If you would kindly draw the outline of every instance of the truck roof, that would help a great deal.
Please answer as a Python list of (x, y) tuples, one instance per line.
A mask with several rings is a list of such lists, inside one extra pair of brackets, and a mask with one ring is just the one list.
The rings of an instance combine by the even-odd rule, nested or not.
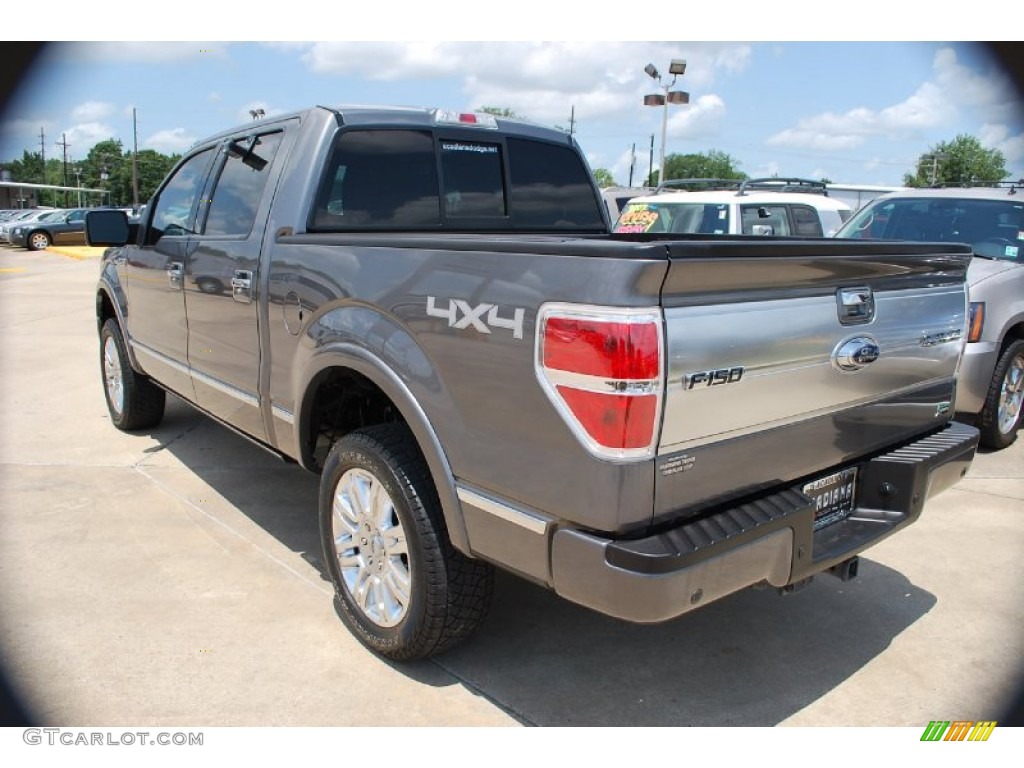
[(575, 142), (568, 133), (553, 127), (541, 125), (520, 119), (486, 115), (488, 121), (493, 120), (493, 127), (489, 127), (481, 122), (441, 122), (437, 115), (444, 113), (455, 116), (483, 116), (485, 113), (426, 107), (367, 105), (341, 105), (331, 106), (317, 105), (308, 108), (268, 117), (252, 122), (240, 124), (203, 138), (197, 144), (209, 142), (253, 128), (260, 128), (290, 119), (303, 118), (315, 112), (333, 115), (340, 125), (377, 126), (395, 126), (433, 128), (439, 125), (478, 131), (485, 133), (496, 128), (505, 134), (563, 142), (570, 145)]

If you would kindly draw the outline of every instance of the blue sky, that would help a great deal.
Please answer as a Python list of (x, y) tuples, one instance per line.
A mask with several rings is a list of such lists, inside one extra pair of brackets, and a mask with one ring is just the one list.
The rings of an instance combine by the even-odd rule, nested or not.
[[(989, 59), (985, 50), (972, 43), (914, 42), (663, 42), (582, 40), (570, 42), (423, 40), (408, 42), (100, 42), (55, 44), (28, 77), (0, 120), (0, 162), (20, 157), (24, 149), (38, 152), (40, 127), (46, 131), (48, 157), (61, 155), (56, 142), (65, 134), (72, 159), (81, 159), (93, 143), (113, 136), (132, 146), (131, 107), (137, 108), (139, 147), (179, 152), (207, 135), (249, 120), (249, 109), (262, 108), (270, 115), (316, 104), (390, 104), (472, 109), (485, 105), (507, 107), (536, 122), (569, 127), (570, 110), (575, 108), (575, 136), (594, 167), (609, 168), (619, 183), (628, 183), (631, 146), (636, 145), (635, 183), (647, 173), (652, 134), (657, 164), (663, 110), (642, 106), (643, 94), (658, 92), (643, 69), (649, 61), (665, 73), (672, 58), (686, 58), (687, 69), (674, 88), (689, 91), (690, 105), (669, 107), (666, 154), (716, 150), (728, 152), (748, 175), (827, 176), (835, 182), (896, 185), (924, 151), (964, 132), (1003, 152), (1014, 178), (1024, 177), (1024, 106), (1009, 80)], [(279, 31), (272, 26), (259, 36)]]

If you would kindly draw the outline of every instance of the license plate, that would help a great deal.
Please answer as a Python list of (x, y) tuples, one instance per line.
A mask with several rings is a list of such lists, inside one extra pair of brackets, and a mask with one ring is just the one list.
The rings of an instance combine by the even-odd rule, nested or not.
[(814, 531), (841, 520), (850, 514), (855, 505), (856, 468), (849, 468), (807, 483), (802, 488), (803, 493), (814, 502)]

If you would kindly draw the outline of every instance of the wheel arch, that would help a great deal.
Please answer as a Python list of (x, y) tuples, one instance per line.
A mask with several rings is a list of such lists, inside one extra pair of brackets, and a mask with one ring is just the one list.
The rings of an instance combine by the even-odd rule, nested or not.
[[(377, 406), (386, 405), (394, 406), (395, 419), (404, 422), (412, 433), (425, 459), (437, 492), (451, 543), (459, 551), (470, 555), (469, 542), (456, 489), (454, 474), (434, 424), (408, 384), (375, 353), (352, 342), (336, 341), (319, 348), (303, 369), (296, 391), (302, 393), (295, 412), (295, 454), (303, 466), (313, 471), (320, 470), (314, 453), (318, 424), (316, 416), (318, 402), (326, 387), (351, 382), (361, 387), (368, 386), (373, 389), (363, 392), (368, 397), (384, 397), (387, 402), (374, 400)], [(364, 422), (362, 426), (386, 422), (388, 418), (377, 418)]]

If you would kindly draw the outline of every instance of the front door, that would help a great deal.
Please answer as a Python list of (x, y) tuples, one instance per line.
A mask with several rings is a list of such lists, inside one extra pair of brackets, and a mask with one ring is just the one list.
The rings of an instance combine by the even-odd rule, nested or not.
[(143, 370), (173, 390), (191, 399), (195, 398), (188, 367), (187, 345), (188, 335), (183, 288), (185, 267), (197, 210), (214, 153), (213, 149), (206, 149), (187, 159), (158, 192), (141, 236), (141, 242), (125, 246), (122, 251), (129, 301), (129, 313), (126, 319), (129, 341)]

